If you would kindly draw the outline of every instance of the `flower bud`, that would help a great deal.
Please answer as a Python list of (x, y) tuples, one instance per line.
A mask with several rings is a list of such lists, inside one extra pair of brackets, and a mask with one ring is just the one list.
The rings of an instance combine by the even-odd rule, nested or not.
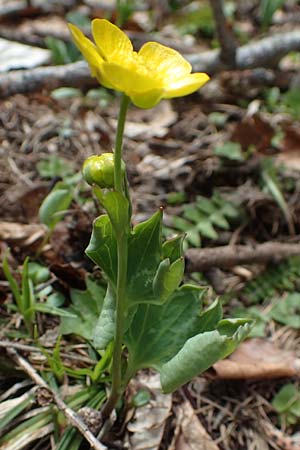
[[(84, 162), (83, 167), (83, 177), (87, 183), (91, 185), (95, 184), (102, 188), (112, 188), (114, 185), (114, 153), (104, 153), (99, 156), (91, 156)], [(122, 160), (122, 172), (125, 173), (125, 166)]]

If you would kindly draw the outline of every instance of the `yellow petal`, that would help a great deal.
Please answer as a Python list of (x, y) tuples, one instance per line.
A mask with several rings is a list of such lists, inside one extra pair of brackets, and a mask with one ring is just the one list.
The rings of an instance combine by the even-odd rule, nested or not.
[(204, 73), (195, 73), (187, 76), (179, 80), (172, 82), (165, 86), (165, 91), (164, 98), (171, 98), (183, 96), (190, 94), (194, 92), (204, 85), (209, 79), (208, 75)]
[(89, 64), (91, 70), (92, 76), (97, 76), (97, 69), (103, 64), (103, 60), (97, 51), (96, 46), (87, 38), (85, 36), (75, 25), (69, 23), (68, 26), (73, 38), (74, 42), (82, 54)]
[(123, 67), (117, 64), (104, 62), (102, 69), (102, 76), (111, 83), (116, 90), (123, 92), (131, 99), (132, 103), (139, 107), (144, 109), (151, 108), (157, 104), (160, 101), (164, 94), (162, 83), (152, 78), (146, 71), (145, 73), (139, 72), (140, 68), (133, 64), (131, 69), (127, 67)]
[(131, 42), (127, 36), (119, 28), (108, 21), (104, 19), (94, 19), (92, 22), (92, 30), (93, 36), (97, 46), (98, 51), (104, 60), (113, 62), (120, 63), (124, 62), (124, 58), (127, 59), (131, 57), (133, 53), (133, 48)]
[(136, 92), (141, 93), (155, 89), (163, 89), (162, 83), (153, 78), (147, 71), (143, 71), (143, 68), (133, 64), (127, 67), (114, 63), (104, 62), (101, 69), (102, 76), (112, 84), (116, 90), (127, 93), (132, 91)]
[(139, 92), (131, 91), (127, 94), (130, 98), (133, 104), (138, 107), (140, 108), (147, 109), (151, 108), (157, 105), (163, 97), (164, 91), (164, 90), (159, 88), (143, 92)]
[(191, 73), (192, 68), (189, 62), (182, 57), (180, 53), (175, 50), (155, 42), (148, 42), (142, 46), (138, 53), (138, 56), (153, 74), (153, 75), (165, 80), (166, 85), (170, 81), (179, 79)]

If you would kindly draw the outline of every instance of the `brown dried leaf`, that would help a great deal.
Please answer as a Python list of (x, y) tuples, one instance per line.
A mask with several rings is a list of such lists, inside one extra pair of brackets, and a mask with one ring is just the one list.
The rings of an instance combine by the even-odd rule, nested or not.
[(128, 432), (126, 440), (127, 444), (126, 448), (130, 448), (130, 450), (155, 450), (159, 448), (163, 434), (166, 420), (169, 416), (172, 404), (172, 396), (168, 395), (162, 394), (160, 384), (159, 374), (141, 374), (131, 383), (131, 387), (134, 391), (142, 387), (148, 389), (151, 395), (151, 399), (149, 403), (136, 409), (133, 419), (128, 423), (127, 428)]
[(300, 170), (300, 133), (299, 129), (292, 126), (286, 126), (284, 130), (285, 134), (281, 142), (281, 146), (282, 152), (278, 155), (277, 160), (278, 163), (283, 164), (293, 170)]
[(68, 286), (76, 289), (83, 290), (86, 288), (85, 280), (86, 274), (85, 270), (81, 268), (76, 268), (71, 264), (61, 264), (57, 262), (51, 265), (50, 268), (51, 272), (54, 273), (57, 278), (64, 284)]
[(228, 379), (270, 379), (284, 377), (292, 377), (300, 374), (300, 359), (296, 357), (293, 352), (280, 349), (271, 342), (263, 339), (250, 339), (242, 343), (234, 353), (227, 359), (220, 361), (213, 365), (217, 378)]
[(47, 230), (45, 226), (41, 224), (24, 224), (13, 222), (4, 222), (0, 222), (0, 240), (2, 240), (14, 244), (18, 243), (20, 245), (24, 246), (28, 246), (41, 239), (45, 236)]
[[(149, 139), (153, 137), (158, 137), (163, 138), (168, 132), (169, 128), (172, 124), (176, 122), (177, 118), (177, 113), (173, 110), (170, 101), (162, 101), (154, 110), (149, 121), (143, 123), (138, 117), (138, 121), (133, 121), (129, 119), (126, 123), (125, 134), (128, 138), (134, 139), (138, 138)], [(114, 119), (110, 119), (109, 122), (112, 126), (112, 127), (116, 128), (118, 122)], [(145, 114), (142, 110), (141, 114)]]
[(203, 426), (196, 415), (194, 410), (189, 402), (187, 400), (176, 408), (176, 421), (177, 421), (174, 438), (172, 443), (168, 450), (219, 450), (219, 447), (216, 445)]
[(242, 122), (236, 124), (236, 125), (232, 132), (231, 141), (239, 142), (244, 150), (247, 150), (250, 145), (254, 146), (258, 152), (264, 152), (271, 146), (271, 142), (274, 135), (274, 130), (272, 126), (258, 114), (255, 114), (250, 116), (246, 116)]

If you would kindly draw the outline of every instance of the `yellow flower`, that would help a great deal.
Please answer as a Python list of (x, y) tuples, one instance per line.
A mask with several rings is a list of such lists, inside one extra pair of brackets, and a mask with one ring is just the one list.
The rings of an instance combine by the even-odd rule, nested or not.
[(89, 64), (92, 76), (96, 77), (102, 85), (125, 93), (135, 105), (141, 108), (151, 108), (164, 98), (180, 97), (196, 91), (210, 79), (206, 73), (191, 73), (192, 67), (177, 51), (155, 42), (149, 42), (143, 45), (139, 52), (135, 52), (128, 37), (116, 26), (104, 19), (94, 19), (92, 23), (92, 32), (95, 44), (90, 41), (76, 26), (68, 24), (75, 43)]

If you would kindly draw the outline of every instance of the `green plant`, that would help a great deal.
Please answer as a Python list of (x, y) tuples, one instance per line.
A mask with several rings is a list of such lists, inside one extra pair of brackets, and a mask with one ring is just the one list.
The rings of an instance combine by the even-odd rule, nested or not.
[(71, 314), (67, 316), (62, 317), (59, 330), (62, 335), (70, 334), (73, 333), (82, 337), (87, 340), (92, 340), (95, 327), (104, 302), (105, 294), (106, 289), (87, 277), (87, 289), (83, 291), (75, 289), (71, 289), (70, 295), (71, 301), (71, 306), (63, 310)]
[(265, 27), (271, 24), (274, 13), (284, 5), (285, 0), (261, 0), (260, 3), (260, 19), (263, 27)]
[[(51, 434), (53, 435), (57, 450), (79, 450), (84, 438), (72, 427), (67, 426), (64, 417), (52, 403), (41, 408), (38, 402), (38, 392), (35, 386), (21, 395), (10, 398), (0, 403), (0, 434), (1, 432), (0, 447), (6, 450), (33, 448), (35, 440), (42, 439)], [(96, 409), (100, 407), (104, 401), (106, 396), (102, 386), (98, 385), (87, 387), (81, 384), (77, 384), (76, 388), (77, 392), (71, 394), (67, 394), (65, 401), (67, 405), (76, 411), (85, 406)], [(74, 391), (74, 386), (68, 387), (68, 391)], [(16, 386), (16, 393), (18, 393), (18, 386)], [(57, 387), (58, 393), (62, 390)]]
[(300, 270), (300, 257), (294, 256), (296, 257), (291, 257), (275, 265), (271, 265), (259, 276), (255, 279), (248, 282), (242, 290), (242, 295), (246, 298), (249, 303), (256, 304), (273, 298), (277, 295), (285, 291), (292, 292), (299, 290)]
[(285, 384), (279, 391), (275, 396), (272, 401), (272, 405), (279, 415), (282, 424), (290, 425), (299, 422), (300, 416), (300, 393), (299, 388), (292, 384)]
[(135, 10), (136, 6), (136, 1), (134, 0), (117, 0), (116, 3), (117, 20), (116, 22), (119, 27), (122, 27), (128, 20), (131, 17)]
[(291, 234), (295, 234), (294, 225), (290, 210), (288, 205), (285, 199), (283, 191), (283, 187), (280, 178), (280, 169), (276, 166), (271, 158), (266, 158), (262, 161), (261, 176), (261, 182), (263, 190), (271, 194), (275, 202), (277, 203), (283, 214)]
[(47, 179), (51, 179), (57, 177), (62, 177), (60, 178), (69, 177), (74, 173), (74, 168), (70, 162), (56, 155), (50, 155), (37, 163), (37, 169), (40, 177)]
[(218, 235), (216, 228), (226, 230), (230, 229), (230, 221), (237, 220), (241, 215), (241, 208), (225, 198), (216, 191), (210, 199), (198, 195), (195, 203), (189, 204), (184, 204), (182, 207), (182, 215), (171, 216), (171, 218), (168, 222), (168, 226), (164, 228), (164, 234), (167, 235), (175, 231), (185, 233), (186, 239), (186, 243), (195, 247), (200, 247), (201, 243), (202, 237), (210, 239), (217, 239)]
[[(196, 286), (182, 284), (184, 265), (181, 236), (162, 242), (162, 210), (158, 211), (146, 221), (131, 227), (131, 203), (127, 178), (122, 157), (122, 146), (126, 115), (130, 101), (142, 108), (152, 108), (164, 97), (182, 96), (194, 91), (208, 80), (205, 74), (190, 74), (191, 67), (177, 52), (155, 43), (145, 44), (138, 54), (134, 53), (129, 38), (107, 20), (96, 20), (92, 24), (93, 33), (97, 46), (91, 43), (76, 26), (69, 25), (76, 44), (90, 64), (92, 73), (105, 86), (113, 87), (122, 93), (114, 153), (89, 158), (84, 165), (83, 173), (87, 182), (92, 185), (94, 194), (106, 213), (95, 219), (91, 240), (86, 252), (89, 258), (101, 268), (107, 279), (107, 290), (93, 334), (93, 345), (99, 351), (104, 351), (113, 343), (111, 371), (111, 392), (101, 414), (104, 418), (108, 417), (116, 405), (130, 380), (139, 369), (152, 368), (160, 372), (161, 385), (164, 392), (171, 392), (211, 366), (214, 362), (232, 352), (249, 331), (250, 323), (247, 319), (222, 319), (221, 303), (217, 300), (204, 311), (201, 300), (203, 289)], [(225, 215), (235, 215), (235, 209), (227, 207), (227, 213), (223, 212), (223, 216), (214, 210), (214, 220), (226, 227)]]
[(290, 326), (290, 327), (298, 329), (300, 328), (300, 292), (293, 292), (282, 298), (277, 299), (275, 303), (270, 312), (270, 317), (277, 321), (279, 323)]
[(216, 146), (214, 149), (214, 154), (219, 157), (231, 160), (240, 161), (244, 161), (245, 159), (245, 155), (243, 155), (241, 145), (238, 143), (229, 141), (221, 145)]
[(42, 297), (43, 292), (35, 291), (34, 282), (43, 282), (49, 275), (47, 269), (35, 263), (30, 267), (29, 258), (25, 259), (21, 272), (21, 286), (19, 286), (17, 279), (13, 276), (8, 263), (7, 254), (3, 260), (3, 269), (5, 276), (9, 283), (15, 302), (18, 311), (21, 315), (28, 333), (33, 337), (35, 333), (36, 313), (39, 312), (62, 316), (74, 317), (70, 312), (69, 312), (57, 307), (49, 302), (38, 302), (38, 299)]
[[(47, 225), (48, 231), (39, 247), (38, 255), (50, 238), (57, 224), (64, 218), (73, 199), (77, 200), (79, 202), (82, 200), (80, 195), (81, 183), (82, 178), (80, 173), (71, 175), (71, 167), (66, 166), (66, 170), (63, 176), (63, 181), (58, 181), (42, 202), (39, 209), (39, 218), (42, 224)], [(53, 171), (61, 168), (60, 163), (55, 162), (53, 166), (45, 164), (42, 168), (44, 175), (50, 176), (55, 172)]]
[(69, 186), (62, 182), (58, 182), (47, 196), (43, 201), (40, 207), (39, 212), (39, 217), (40, 221), (48, 227), (50, 232), (54, 232), (53, 231), (56, 225), (64, 216), (67, 210), (71, 203), (73, 197), (72, 192)]
[(285, 111), (291, 115), (293, 119), (298, 120), (300, 113), (300, 89), (297, 87), (293, 87), (288, 90), (284, 95), (283, 93), (283, 104)]
[(80, 54), (74, 44), (65, 42), (62, 40), (51, 36), (45, 37), (45, 43), (47, 47), (51, 52), (52, 58), (53, 63), (57, 65), (62, 65), (74, 62), (80, 60)]
[(300, 112), (300, 89), (297, 87), (293, 87), (286, 91), (287, 92), (282, 93), (278, 87), (273, 87), (265, 90), (265, 95), (266, 105), (269, 112), (277, 112), (281, 113), (288, 114), (294, 119), (297, 120), (299, 116)]
[(180, 10), (180, 14), (176, 14), (178, 15), (176, 22), (177, 27), (182, 34), (191, 34), (193, 35), (200, 32), (205, 36), (211, 38), (213, 37), (215, 27), (212, 10), (208, 2), (204, 1), (200, 6), (198, 3), (188, 5)]
[(240, 307), (234, 308), (231, 312), (234, 317), (243, 317), (254, 320), (253, 326), (248, 336), (253, 338), (256, 337), (265, 337), (266, 333), (266, 327), (270, 320), (270, 314), (263, 310), (253, 306), (248, 308)]

